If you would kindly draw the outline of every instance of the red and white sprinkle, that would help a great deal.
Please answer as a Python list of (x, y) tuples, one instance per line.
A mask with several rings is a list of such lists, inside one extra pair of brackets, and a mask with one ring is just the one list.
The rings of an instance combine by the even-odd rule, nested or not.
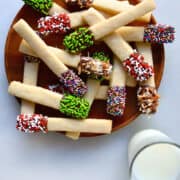
[(140, 81), (140, 82), (148, 80), (154, 73), (153, 67), (149, 65), (150, 64), (144, 62), (144, 57), (140, 54), (138, 52), (134, 51), (135, 52), (131, 54), (128, 58), (123, 61), (123, 65), (125, 69), (132, 77), (138, 81)]
[(48, 117), (45, 117), (40, 114), (32, 114), (34, 115), (28, 114), (21, 114), (17, 116), (17, 123), (16, 128), (20, 131), (27, 133), (33, 133), (42, 131), (43, 133), (47, 133), (48, 129), (47, 131), (47, 125)]
[(61, 14), (56, 14), (52, 16), (48, 16), (40, 18), (38, 21), (38, 28), (37, 26), (39, 34), (43, 35), (54, 34), (60, 33), (63, 34), (67, 33), (71, 28), (70, 21), (70, 20), (69, 16), (65, 13), (59, 13)]

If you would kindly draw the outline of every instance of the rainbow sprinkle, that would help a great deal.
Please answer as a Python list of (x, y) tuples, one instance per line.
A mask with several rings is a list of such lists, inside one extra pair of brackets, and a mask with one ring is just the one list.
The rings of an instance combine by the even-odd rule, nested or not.
[(65, 13), (59, 13), (61, 14), (56, 14), (52, 16), (41, 17), (38, 21), (38, 30), (39, 34), (43, 35), (54, 34), (52, 33), (57, 34), (57, 33), (64, 34), (66, 33), (71, 29), (70, 20), (69, 16)]
[(47, 131), (47, 125), (48, 117), (45, 117), (40, 114), (32, 114), (34, 115), (28, 114), (22, 114), (17, 116), (17, 123), (16, 128), (20, 131), (27, 133), (33, 133), (42, 131), (43, 133), (47, 133), (48, 129)]
[(145, 27), (144, 34), (144, 40), (145, 42), (158, 43), (162, 44), (163, 43), (172, 43), (174, 41), (175, 37), (175, 28), (168, 25), (165, 25), (157, 24), (155, 25), (148, 25)]
[(60, 78), (59, 76), (59, 80), (65, 87), (66, 88), (67, 88), (69, 92), (77, 96), (81, 96), (80, 97), (84, 95), (87, 91), (87, 87), (84, 82), (80, 79), (80, 77), (75, 74), (72, 70), (69, 70), (61, 74)]
[(107, 103), (107, 113), (114, 116), (122, 116), (124, 114), (126, 99), (126, 89), (125, 87), (113, 86), (115, 87), (110, 87), (107, 93), (108, 94)]
[(135, 52), (131, 54), (127, 59), (122, 62), (124, 63), (122, 63), (125, 69), (132, 77), (138, 81), (140, 81), (140, 82), (148, 80), (154, 73), (153, 67), (149, 65), (150, 64), (144, 62), (144, 57), (140, 54), (138, 52), (134, 51)]

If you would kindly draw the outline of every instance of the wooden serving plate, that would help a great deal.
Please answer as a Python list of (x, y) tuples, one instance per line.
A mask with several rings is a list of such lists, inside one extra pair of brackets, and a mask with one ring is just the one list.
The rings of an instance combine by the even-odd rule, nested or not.
[[(18, 81), (22, 81), (24, 64), (23, 55), (18, 50), (21, 40), (19, 36), (12, 28), (13, 24), (21, 18), (25, 19), (34, 29), (36, 27), (37, 19), (39, 19), (42, 15), (31, 8), (25, 5), (20, 10), (17, 14), (13, 21), (8, 34), (6, 42), (5, 51), (5, 66), (8, 83), (14, 80)], [(113, 131), (115, 131), (126, 126), (134, 120), (135, 120), (138, 115), (141, 115), (138, 111), (137, 106), (136, 94), (137, 88), (131, 88), (127, 87), (127, 98), (126, 109), (124, 115), (120, 118), (116, 118), (106, 114), (106, 101), (95, 100), (92, 106), (91, 111), (89, 117), (94, 118), (98, 118), (113, 119)], [(164, 67), (164, 49), (163, 45), (152, 44), (153, 57), (155, 72), (155, 76), (156, 86), (159, 87), (162, 78)], [(40, 65), (38, 80), (38, 86), (44, 87), (50, 84), (56, 84), (58, 81), (56, 76), (49, 70), (45, 64), (41, 62)], [(36, 105), (36, 112), (50, 117), (63, 117), (63, 115), (58, 111), (40, 105)], [(63, 48), (62, 42), (63, 36), (56, 35), (51, 37), (51, 39), (45, 39), (46, 43), (50, 45), (59, 47)], [(82, 133), (81, 136), (86, 137), (96, 136), (100, 134), (97, 134)], [(100, 49), (106, 49), (106, 52), (110, 50), (103, 44), (97, 46)], [(62, 1), (55, 0), (55, 2), (66, 8)], [(153, 16), (150, 23), (156, 23), (156, 22)], [(130, 0), (135, 4), (138, 0)]]

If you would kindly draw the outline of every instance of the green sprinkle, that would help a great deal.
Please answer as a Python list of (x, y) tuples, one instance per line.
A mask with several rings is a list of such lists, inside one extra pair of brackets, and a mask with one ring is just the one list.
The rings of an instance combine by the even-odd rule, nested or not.
[(100, 60), (105, 62), (109, 62), (110, 58), (108, 54), (107, 56), (104, 52), (100, 51), (102, 52), (96, 52), (91, 56), (95, 59)]
[(67, 115), (68, 116), (74, 117), (78, 119), (82, 119), (87, 118), (88, 115), (90, 110), (90, 106), (88, 101), (82, 98), (77, 97), (72, 95), (64, 95), (63, 99), (60, 102), (60, 104), (59, 111)]
[(77, 53), (86, 49), (94, 44), (94, 41), (93, 36), (89, 30), (90, 29), (83, 27), (78, 28), (77, 30), (70, 34), (66, 36), (65, 37), (63, 43), (65, 46), (69, 51), (69, 52), (73, 53)]
[(50, 9), (51, 8), (53, 3), (52, 0), (23, 0), (25, 4), (29, 5), (30, 6), (34, 9), (42, 13), (43, 14), (48, 15), (48, 13)]
[[(110, 62), (110, 58), (109, 55), (106, 54), (102, 51), (98, 52), (93, 53), (92, 58), (98, 60), (106, 62)], [(90, 75), (90, 78), (100, 81), (102, 81), (106, 78), (102, 77), (95, 75)]]

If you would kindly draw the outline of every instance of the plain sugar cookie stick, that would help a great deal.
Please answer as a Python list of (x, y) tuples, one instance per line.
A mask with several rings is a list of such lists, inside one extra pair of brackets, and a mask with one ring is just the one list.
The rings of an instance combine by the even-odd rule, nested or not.
[(27, 133), (32, 133), (41, 132), (46, 133), (50, 131), (56, 132), (57, 131), (80, 131), (86, 133), (101, 133), (110, 134), (112, 130), (112, 120), (100, 119), (88, 119), (80, 120), (64, 118), (58, 118), (48, 117), (36, 114), (32, 115), (19, 115), (17, 118), (17, 123), (16, 127), (19, 131)]
[[(98, 79), (99, 77), (103, 77), (107, 79), (108, 79), (112, 70), (112, 65), (108, 62), (104, 62), (97, 59), (91, 57), (87, 57), (79, 55), (73, 55), (61, 49), (49, 46), (48, 45), (49, 50), (53, 52), (57, 57), (59, 59), (65, 64), (67, 65), (78, 69), (78, 74), (84, 73), (90, 76), (90, 75), (94, 75), (94, 79)], [(25, 54), (31, 55), (35, 57), (39, 57), (36, 54), (24, 40), (20, 43), (19, 51)], [(95, 77), (96, 76), (98, 77)]]
[(58, 93), (53, 92), (43, 88), (25, 84), (18, 82), (15, 81), (11, 82), (9, 86), (8, 91), (10, 94), (25, 100), (39, 104), (59, 110), (62, 113), (66, 114), (67, 116), (71, 116), (79, 119), (86, 118), (88, 115), (90, 108), (88, 101), (72, 95), (65, 95)]
[[(38, 75), (39, 61), (38, 63), (37, 58), (33, 58), (28, 56), (25, 56), (24, 67), (23, 81), (25, 84), (36, 85), (37, 83)], [(24, 113), (33, 114), (35, 110), (35, 104), (31, 102), (23, 100), (21, 102), (21, 113), (24, 114)]]
[(100, 39), (105, 36), (111, 33), (120, 27), (125, 25), (131, 22), (145, 14), (155, 9), (155, 4), (154, 0), (144, 0), (144, 1), (133, 7), (129, 9), (128, 10), (116, 15), (93, 26), (89, 28), (93, 35), (96, 40)]
[[(144, 58), (142, 55), (133, 50), (131, 46), (118, 34), (115, 32), (111, 34), (102, 39), (109, 47), (118, 58), (119, 59), (121, 60), (124, 68), (136, 81), (144, 81), (151, 77), (153, 74), (153, 70), (152, 66), (148, 65), (147, 63), (143, 62)], [(99, 12), (92, 8), (90, 8), (85, 14), (84, 12), (84, 17), (88, 24), (92, 26), (92, 24), (96, 24), (97, 22), (105, 20), (104, 19), (104, 18)]]
[(150, 24), (148, 25), (143, 27), (127, 26), (122, 27), (115, 31), (119, 34), (127, 41), (130, 42), (134, 41), (135, 42), (143, 42), (160, 43), (160, 44), (165, 43), (170, 43), (174, 41), (175, 37), (175, 28), (171, 26), (167, 25), (155, 24), (157, 25)]
[(43, 60), (46, 65), (59, 77), (59, 81), (66, 87), (67, 87), (69, 91), (73, 94), (78, 96), (82, 96), (87, 92), (87, 88), (85, 84), (73, 71), (68, 69), (56, 56), (54, 53), (49, 50), (47, 45), (45, 43), (33, 30), (25, 21), (21, 19), (13, 26), (14, 30), (23, 38), (27, 41), (26, 42), (30, 45), (33, 50), (38, 56), (42, 60)]
[(114, 64), (113, 68), (114, 68), (111, 76), (110, 83), (110, 87), (107, 92), (107, 113), (114, 116), (121, 116), (124, 114), (126, 99), (126, 75), (119, 61), (115, 56), (114, 58)]
[[(142, 83), (139, 84), (139, 88), (137, 92), (137, 94), (139, 110), (140, 111), (143, 113), (148, 113), (146, 114), (152, 113), (157, 111), (157, 108), (159, 104), (159, 99), (160, 97), (157, 92), (155, 82), (155, 77), (154, 75), (146, 81)], [(142, 53), (150, 65), (151, 64), (153, 67), (153, 59), (152, 55), (151, 44), (147, 43), (136, 43), (136, 44), (138, 51)]]
[[(133, 5), (130, 5), (128, 1), (124, 1), (112, 0), (108, 1), (110, 0), (94, 0), (91, 6), (98, 10), (103, 11), (109, 14), (114, 15), (120, 13), (129, 9), (133, 7)], [(136, 23), (137, 21), (140, 22), (149, 23), (151, 19), (151, 15), (152, 13), (150, 12), (143, 16), (138, 18), (137, 20), (136, 18)]]
[(63, 10), (63, 12), (67, 12), (66, 10), (57, 4), (55, 3), (51, 0), (23, 0), (25, 4), (26, 4), (34, 9), (39, 12), (46, 15), (52, 15), (56, 13), (61, 13)]

